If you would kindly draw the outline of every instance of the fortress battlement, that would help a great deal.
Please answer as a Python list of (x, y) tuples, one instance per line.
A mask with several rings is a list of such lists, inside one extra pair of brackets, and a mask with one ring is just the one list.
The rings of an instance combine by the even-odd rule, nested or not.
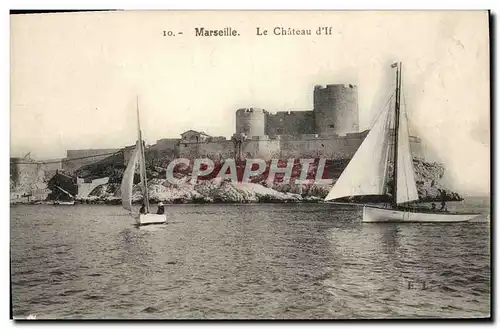
[[(236, 123), (235, 132), (231, 140), (225, 141), (209, 138), (195, 138), (196, 143), (187, 143), (181, 142), (178, 151), (178, 157), (189, 157), (204, 156), (218, 159), (231, 158), (259, 158), (320, 157), (332, 159), (350, 159), (357, 150), (369, 131), (359, 131), (358, 108), (358, 87), (352, 84), (328, 84), (314, 86), (314, 102), (312, 110), (279, 111), (271, 112), (265, 109), (256, 107), (241, 108), (236, 111)], [(411, 142), (413, 154), (417, 157), (422, 157), (419, 139), (412, 137)]]
[(334, 89), (338, 88), (351, 89), (357, 89), (357, 87), (356, 85), (348, 84), (329, 84), (325, 85), (317, 85), (313, 88), (316, 90), (317, 89), (323, 90), (321, 89), (327, 89), (331, 88)]
[[(191, 130), (182, 134), (182, 138), (173, 145), (173, 139), (160, 141), (153, 147), (158, 151), (185, 158), (207, 157), (214, 159), (241, 158), (261, 158), (320, 157), (332, 159), (350, 159), (357, 150), (369, 131), (359, 131), (358, 118), (358, 91), (357, 86), (350, 84), (329, 84), (314, 86), (314, 102), (312, 110), (279, 111), (273, 112), (258, 107), (238, 108), (235, 113), (236, 119), (235, 132), (231, 138), (213, 137), (201, 132)], [(412, 137), (411, 142), (413, 152), (416, 157), (422, 157), (419, 138)]]

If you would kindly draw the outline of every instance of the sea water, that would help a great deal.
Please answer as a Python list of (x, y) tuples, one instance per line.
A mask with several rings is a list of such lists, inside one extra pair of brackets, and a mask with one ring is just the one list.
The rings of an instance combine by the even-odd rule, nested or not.
[(54, 206), (44, 205), (20, 205), (11, 207), (11, 284), (13, 316), (41, 319), (349, 319), (441, 317), (488, 317), (490, 313), (490, 239), (489, 204), (483, 198), (457, 204), (456, 208), (483, 212), (485, 217), (475, 222), (434, 224), (386, 223), (361, 223), (361, 208), (327, 204), (167, 205), (168, 224), (136, 228), (132, 219), (120, 206), (98, 205)]

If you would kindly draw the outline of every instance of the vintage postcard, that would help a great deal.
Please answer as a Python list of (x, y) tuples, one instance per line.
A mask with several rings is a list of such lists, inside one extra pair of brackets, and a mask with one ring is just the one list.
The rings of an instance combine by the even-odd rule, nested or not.
[(490, 133), (490, 12), (484, 11), (153, 11), (11, 13), (10, 178), (11, 315), (15, 319), (257, 319), (290, 320), (476, 318), (491, 318)]

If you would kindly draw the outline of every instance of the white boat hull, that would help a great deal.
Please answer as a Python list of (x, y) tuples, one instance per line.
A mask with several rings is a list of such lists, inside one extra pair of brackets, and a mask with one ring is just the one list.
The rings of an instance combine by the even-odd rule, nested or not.
[(364, 206), (363, 209), (363, 222), (434, 222), (438, 223), (445, 222), (466, 222), (481, 215), (479, 214), (452, 214), (444, 212), (443, 213), (435, 212), (425, 212), (407, 211)]
[(136, 224), (139, 225), (164, 224), (165, 222), (166, 224), (167, 218), (165, 214), (160, 215), (158, 214), (140, 214), (140, 215), (136, 217)]

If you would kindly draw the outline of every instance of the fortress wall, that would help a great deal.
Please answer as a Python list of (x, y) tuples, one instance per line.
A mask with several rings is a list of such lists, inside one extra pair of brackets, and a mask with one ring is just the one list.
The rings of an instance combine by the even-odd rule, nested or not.
[(213, 160), (221, 160), (229, 158), (235, 158), (235, 146), (232, 141), (228, 140), (229, 141), (223, 141), (203, 143), (200, 149), (200, 155), (203, 157), (207, 157)]
[(156, 144), (152, 146), (151, 145), (151, 150), (156, 150), (160, 152), (169, 151), (174, 151), (177, 149), (180, 139), (159, 139), (161, 140), (157, 140)]
[(20, 160), (17, 158), (10, 158), (10, 175), (11, 185), (14, 184), (14, 185), (17, 184), (19, 177), (19, 172), (17, 162)]
[(280, 143), (281, 154), (281, 158), (285, 159), (286, 158), (299, 158), (305, 155), (305, 157), (309, 156), (309, 151), (310, 147), (309, 145), (310, 141), (302, 140), (281, 140)]
[(299, 136), (299, 139), (304, 140), (314, 140), (318, 138), (318, 135), (316, 134), (304, 134)]
[(181, 143), (179, 146), (179, 157), (184, 158), (193, 159), (198, 158), (202, 158), (206, 157), (216, 161), (229, 158), (235, 158), (235, 146), (233, 142), (229, 140), (224, 141), (213, 142), (199, 143)]
[(45, 180), (47, 181), (55, 175), (57, 171), (63, 169), (62, 166), (62, 160), (58, 159), (60, 160), (44, 160), (47, 162), (42, 162), (42, 168), (44, 171)]
[(259, 143), (263, 143), (265, 141), (253, 140), (247, 140), (242, 143), (242, 157), (245, 158), (254, 158), (259, 152)]
[[(191, 159), (207, 157), (213, 160), (236, 159), (237, 157), (235, 144), (231, 141), (226, 141), (222, 142), (196, 143), (188, 144), (182, 143), (180, 147), (180, 152), (179, 157)], [(241, 154), (243, 158), (258, 158), (267, 160), (280, 158), (280, 140), (270, 140), (263, 138), (265, 139), (260, 139), (246, 140), (241, 144), (242, 150)]]
[(261, 141), (257, 142), (257, 152), (254, 156), (254, 158), (258, 158), (266, 160), (277, 159), (281, 158), (281, 154), (280, 141), (278, 140), (268, 140), (266, 141)]
[(179, 157), (184, 158), (193, 159), (199, 156), (200, 151), (199, 153), (200, 146), (199, 148), (200, 143), (180, 143), (179, 148)]
[(79, 168), (83, 166), (89, 165), (110, 157), (110, 155), (100, 155), (98, 156), (94, 156), (87, 158), (79, 159), (75, 159), (67, 158), (62, 160), (62, 169), (68, 173), (72, 173)]
[(332, 138), (321, 138), (306, 140), (282, 140), (280, 144), (281, 148), (281, 158), (314, 158), (319, 157), (331, 159), (350, 159), (357, 150), (364, 139), (364, 135), (351, 138), (344, 137)]
[(33, 192), (39, 189), (46, 189), (46, 179), (45, 175), (44, 164), (38, 162), (34, 162), (18, 163), (16, 160), (11, 163), (11, 175), (15, 174), (11, 177), (14, 182), (15, 188), (19, 188), (24, 189), (25, 192)]
[(96, 156), (100, 156), (98, 155), (113, 153), (118, 151), (121, 149), (84, 149), (82, 150), (67, 150), (67, 158), (71, 158), (69, 159), (76, 158), (85, 157)]
[[(280, 141), (281, 158), (283, 159), (293, 157), (293, 158), (322, 157), (330, 159), (351, 159), (367, 135), (368, 131), (364, 131), (366, 132), (349, 134), (345, 136), (336, 136), (332, 138), (321, 138), (321, 137), (313, 139), (309, 138), (303, 138), (299, 139), (290, 137), (291, 138), (281, 138)], [(411, 150), (413, 158), (422, 159), (426, 159), (423, 153), (420, 139), (411, 136), (410, 141)]]
[(267, 114), (266, 125), (266, 129), (265, 133), (268, 135), (289, 135), (312, 134), (315, 132), (315, 128), (314, 115), (313, 111), (285, 111), (283, 112), (278, 112), (274, 114), (271, 113)]
[(157, 140), (156, 144), (155, 144), (150, 147), (149, 146), (148, 152), (152, 152), (158, 156), (158, 157), (162, 157), (173, 158), (178, 157), (179, 153), (179, 149), (180, 139), (160, 139), (162, 140)]
[(63, 170), (71, 174), (72, 173), (79, 168), (102, 160), (108, 157), (113, 153), (120, 151), (120, 149), (87, 149), (85, 150), (67, 150), (67, 158), (62, 159), (62, 164), (61, 166)]
[[(241, 142), (242, 151), (241, 153), (243, 158), (259, 158), (267, 160), (273, 159), (304, 158), (316, 158), (318, 157), (337, 160), (344, 159), (348, 160), (351, 159), (367, 135), (368, 131), (363, 132), (348, 134), (344, 136), (333, 135), (327, 138), (323, 137), (316, 137), (312, 134), (299, 136), (281, 136), (277, 139), (271, 139), (266, 136), (257, 137)], [(233, 159), (237, 158), (236, 147), (232, 141), (229, 140), (225, 141), (200, 143), (180, 143), (180, 148), (179, 157), (192, 159), (204, 157), (207, 157), (213, 160)], [(414, 157), (423, 157), (421, 150), (420, 139), (411, 137), (411, 147)]]
[(54, 171), (62, 169), (62, 160), (43, 160), (47, 162), (42, 162), (43, 166), (43, 169), (46, 171)]
[(62, 165), (61, 160), (52, 160), (36, 161), (20, 159), (11, 159), (11, 164), (10, 168), (11, 178), (15, 185), (20, 186), (31, 186), (35, 184), (38, 185), (42, 184), (54, 176), (57, 171), (62, 169)]
[[(261, 158), (267, 160), (281, 158), (279, 159), (296, 158), (314, 158), (319, 157), (331, 159), (351, 159), (359, 147), (366, 136), (366, 132), (344, 136), (337, 136), (334, 138), (318, 138), (312, 139), (310, 135), (306, 138), (300, 138), (289, 136), (274, 140), (265, 138), (256, 138), (252, 140), (247, 140), (242, 143), (242, 158)], [(181, 147), (180, 157), (193, 159), (198, 157), (206, 157), (216, 160), (232, 158), (231, 159), (237, 158), (235, 145), (229, 140), (224, 142), (218, 142), (182, 144)], [(417, 158), (423, 158), (421, 151), (420, 140), (412, 140), (411, 147), (413, 156)]]
[(17, 177), (16, 181), (16, 185), (21, 186), (29, 186), (35, 184), (39, 175), (39, 171), (41, 170), (41, 166), (36, 163), (17, 163), (16, 166)]

